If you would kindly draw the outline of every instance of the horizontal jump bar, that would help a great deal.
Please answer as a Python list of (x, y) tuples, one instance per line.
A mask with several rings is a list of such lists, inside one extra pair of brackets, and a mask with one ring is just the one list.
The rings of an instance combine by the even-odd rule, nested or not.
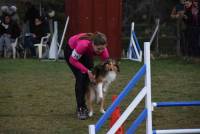
[(199, 134), (200, 133), (200, 129), (169, 129), (165, 130), (155, 130), (154, 129), (153, 134), (188, 134), (191, 133), (189, 134), (194, 133), (198, 133)]
[(193, 101), (189, 102), (154, 102), (153, 105), (155, 107), (166, 107), (181, 106), (200, 106), (200, 101)]

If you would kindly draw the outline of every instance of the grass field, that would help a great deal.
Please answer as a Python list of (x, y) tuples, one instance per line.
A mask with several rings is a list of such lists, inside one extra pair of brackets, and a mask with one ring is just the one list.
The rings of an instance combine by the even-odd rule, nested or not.
[[(22, 59), (12, 60), (0, 59), (0, 134), (84, 134), (88, 133), (88, 125), (96, 122), (99, 118), (101, 114), (98, 111), (98, 106), (95, 107), (96, 113), (94, 117), (84, 121), (81, 121), (76, 118), (75, 111), (76, 107), (75, 103), (74, 86), (74, 78), (67, 65), (61, 61), (55, 62), (51, 61), (27, 60)], [(200, 63), (187, 63), (179, 59), (173, 58), (169, 59), (160, 59), (152, 61), (152, 97), (154, 101), (185, 101), (200, 100)], [(200, 128), (200, 107), (177, 107), (175, 108), (168, 108), (156, 109), (153, 115), (153, 124), (154, 128), (164, 129), (167, 128)], [(107, 107), (111, 102), (112, 95), (118, 94), (126, 85), (140, 67), (143, 64), (127, 61), (121, 61), (120, 66), (121, 70), (116, 81), (111, 86), (106, 97)], [(122, 111), (123, 111), (143, 85), (144, 80), (141, 80), (133, 91), (129, 94), (127, 98), (123, 100), (120, 106)], [(136, 118), (134, 116), (139, 114), (143, 108), (145, 102), (142, 102), (126, 123), (125, 128), (129, 127), (130, 123)], [(143, 134), (145, 131), (145, 123), (143, 123), (136, 133)], [(108, 129), (109, 122), (106, 122), (101, 131), (102, 134)]]

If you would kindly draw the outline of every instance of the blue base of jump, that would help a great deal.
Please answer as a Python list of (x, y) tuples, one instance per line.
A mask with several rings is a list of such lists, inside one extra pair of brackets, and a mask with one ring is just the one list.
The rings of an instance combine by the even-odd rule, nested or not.
[(159, 102), (153, 103), (153, 106), (156, 107), (168, 107), (183, 106), (200, 106), (200, 101), (192, 101), (190, 102)]

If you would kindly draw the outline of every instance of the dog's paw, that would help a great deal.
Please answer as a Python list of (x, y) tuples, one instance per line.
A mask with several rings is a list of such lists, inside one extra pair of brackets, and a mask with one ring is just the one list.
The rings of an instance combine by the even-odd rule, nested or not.
[(104, 111), (106, 110), (102, 109), (99, 111), (103, 114), (106, 112)]
[(90, 111), (88, 115), (90, 117), (92, 117), (94, 113), (92, 112), (94, 111)]
[(103, 91), (104, 93), (107, 92), (107, 88), (103, 88)]

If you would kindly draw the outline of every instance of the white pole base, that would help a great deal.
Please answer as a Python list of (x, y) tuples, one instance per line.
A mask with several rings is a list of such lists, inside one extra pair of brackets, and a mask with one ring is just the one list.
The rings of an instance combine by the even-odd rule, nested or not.
[(166, 130), (156, 130), (155, 129), (154, 134), (183, 134), (196, 133), (200, 133), (200, 129), (170, 129)]

